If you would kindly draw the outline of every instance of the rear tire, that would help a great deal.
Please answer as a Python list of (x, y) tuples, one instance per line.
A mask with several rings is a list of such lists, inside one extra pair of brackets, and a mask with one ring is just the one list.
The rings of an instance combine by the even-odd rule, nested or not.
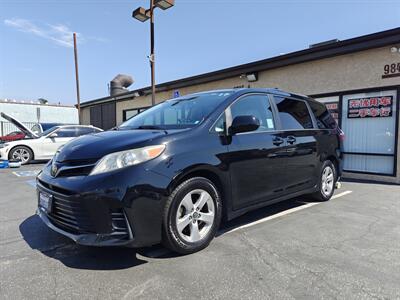
[(326, 201), (330, 200), (334, 192), (337, 179), (337, 174), (335, 166), (330, 160), (328, 160), (323, 163), (320, 174), (318, 182), (318, 191), (317, 191), (311, 195), (315, 200), (320, 201)]
[(33, 157), (33, 153), (31, 149), (25, 146), (16, 146), (10, 151), (9, 156), (9, 160), (13, 159), (16, 160), (20, 160), (22, 165), (28, 164), (32, 161)]
[(210, 180), (202, 177), (195, 177), (185, 181), (176, 188), (169, 197), (164, 208), (163, 221), (163, 244), (168, 248), (175, 252), (182, 254), (190, 254), (201, 250), (208, 246), (214, 237), (218, 229), (221, 220), (222, 204), (218, 190)]

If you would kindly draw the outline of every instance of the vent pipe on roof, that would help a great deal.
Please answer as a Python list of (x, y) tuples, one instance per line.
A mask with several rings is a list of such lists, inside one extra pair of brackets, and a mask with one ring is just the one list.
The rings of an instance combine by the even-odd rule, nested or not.
[(119, 94), (127, 92), (129, 90), (127, 89), (134, 81), (132, 77), (128, 75), (118, 74), (115, 78), (111, 80), (110, 85), (110, 96), (114, 96)]

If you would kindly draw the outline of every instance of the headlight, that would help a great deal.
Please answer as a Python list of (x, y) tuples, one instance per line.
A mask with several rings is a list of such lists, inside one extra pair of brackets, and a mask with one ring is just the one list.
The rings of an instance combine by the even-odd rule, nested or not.
[(90, 174), (90, 175), (94, 175), (107, 172), (126, 167), (139, 164), (144, 162), (155, 158), (162, 154), (165, 148), (165, 145), (156, 145), (142, 148), (135, 149), (118, 152), (112, 153), (105, 156), (98, 162)]
[(10, 145), (7, 143), (0, 143), (0, 148), (4, 148)]

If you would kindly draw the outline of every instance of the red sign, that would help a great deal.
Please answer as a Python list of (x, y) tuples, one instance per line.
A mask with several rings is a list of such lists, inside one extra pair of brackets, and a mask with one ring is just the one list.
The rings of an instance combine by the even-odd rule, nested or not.
[(393, 96), (383, 96), (381, 97), (375, 97), (352, 99), (348, 99), (348, 111), (347, 118), (361, 118), (370, 117), (374, 118), (379, 117), (392, 117)]
[(339, 112), (338, 107), (338, 102), (327, 102), (329, 103), (325, 103), (325, 105), (333, 118), (334, 118), (337, 123), (338, 123)]

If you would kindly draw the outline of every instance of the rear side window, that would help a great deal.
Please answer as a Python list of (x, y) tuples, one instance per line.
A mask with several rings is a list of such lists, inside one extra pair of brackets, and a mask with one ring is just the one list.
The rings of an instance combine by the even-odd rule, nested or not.
[(95, 128), (89, 127), (76, 127), (76, 135), (79, 136), (89, 134), (95, 132), (97, 132), (93, 129)]
[(318, 128), (321, 129), (333, 129), (337, 127), (337, 124), (335, 120), (329, 112), (324, 104), (312, 101), (312, 103), (310, 100), (309, 104), (314, 114), (317, 121)]
[(285, 130), (308, 129), (312, 129), (313, 125), (311, 117), (309, 113), (308, 108), (305, 102), (300, 100), (297, 100), (289, 98), (278, 97), (274, 97), (279, 113), (279, 115), (283, 129)]

